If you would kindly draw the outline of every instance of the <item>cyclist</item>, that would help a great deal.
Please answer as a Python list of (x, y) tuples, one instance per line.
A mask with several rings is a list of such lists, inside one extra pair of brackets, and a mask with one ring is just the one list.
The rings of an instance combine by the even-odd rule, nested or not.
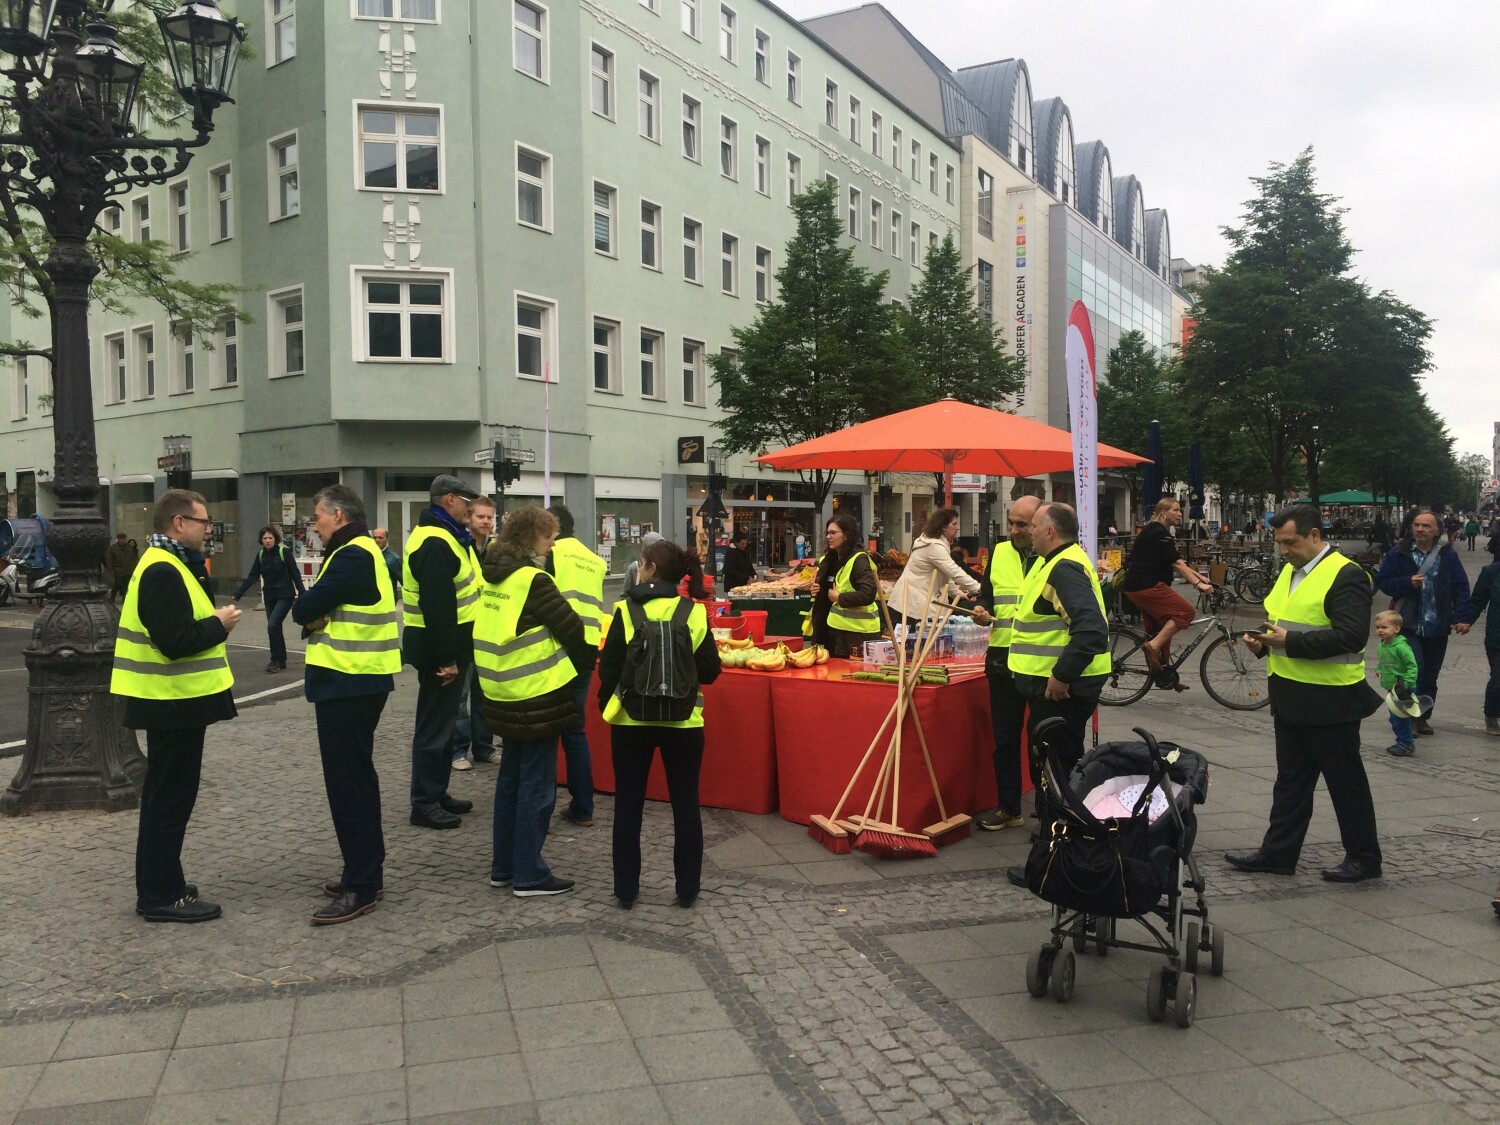
[[(1182, 518), (1181, 504), (1175, 499), (1167, 498), (1158, 501), (1152, 516), (1137, 537), (1127, 565), (1123, 586), (1124, 595), (1141, 610), (1148, 639), (1142, 648), (1148, 661), (1157, 667), (1166, 667), (1170, 661), (1170, 642), (1174, 633), (1190, 625), (1194, 617), (1194, 608), (1171, 588), (1174, 570), (1200, 592), (1210, 592), (1213, 586), (1181, 559), (1173, 541), (1173, 530), (1180, 525)], [(1185, 692), (1187, 686), (1178, 682), (1176, 690)]]

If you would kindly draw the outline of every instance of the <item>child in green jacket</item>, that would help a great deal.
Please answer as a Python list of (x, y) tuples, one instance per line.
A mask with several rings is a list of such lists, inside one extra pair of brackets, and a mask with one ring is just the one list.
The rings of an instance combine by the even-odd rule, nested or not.
[[(1400, 632), (1403, 621), (1401, 614), (1392, 609), (1376, 614), (1375, 629), (1379, 639), (1377, 673), (1382, 687), (1388, 691), (1394, 689), (1399, 699), (1409, 699), (1417, 677), (1417, 664), (1409, 642)], [(1412, 719), (1388, 711), (1388, 716), (1396, 741), (1386, 751), (1395, 756), (1408, 756), (1415, 752)]]

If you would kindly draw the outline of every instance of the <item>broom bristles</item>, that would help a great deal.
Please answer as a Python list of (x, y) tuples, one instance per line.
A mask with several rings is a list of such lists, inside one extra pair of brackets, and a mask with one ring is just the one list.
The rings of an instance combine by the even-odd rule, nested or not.
[(852, 848), (852, 841), (848, 832), (836, 823), (824, 817), (815, 815), (809, 820), (808, 835), (832, 853), (837, 855), (848, 854)]
[(923, 834), (933, 841), (937, 847), (946, 847), (968, 838), (972, 831), (972, 818), (966, 814), (958, 814), (945, 820), (940, 821), (923, 829)]
[(869, 820), (854, 841), (854, 847), (858, 850), (877, 857), (895, 859), (931, 857), (936, 855), (936, 848), (932, 841), (923, 835), (908, 833), (896, 826), (890, 825), (875, 826), (875, 822)]

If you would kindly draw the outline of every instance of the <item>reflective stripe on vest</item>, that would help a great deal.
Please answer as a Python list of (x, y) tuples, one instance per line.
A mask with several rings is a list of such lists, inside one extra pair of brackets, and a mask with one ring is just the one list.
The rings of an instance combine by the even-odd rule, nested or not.
[(499, 702), (515, 702), (535, 698), (571, 684), (577, 673), (563, 648), (544, 626), (537, 626), (517, 635), (519, 619), (535, 577), (544, 573), (536, 567), (522, 566), (499, 583), (486, 583), (481, 587), (480, 607), (474, 630), (474, 664), (484, 696)]
[(1022, 556), (1008, 538), (996, 545), (992, 551), (991, 582), (993, 597), (993, 620), (988, 641), (989, 647), (1009, 647), (1012, 641), (1012, 624), (1014, 614), (1026, 577)]
[(306, 664), (352, 675), (395, 674), (401, 667), (399, 627), (394, 599), (394, 590), (383, 555), (369, 536), (358, 536), (341, 546), (325, 559), (319, 575), (324, 572), (339, 552), (352, 548), (364, 551), (371, 557), (378, 593), (377, 603), (364, 606), (341, 605), (329, 614), (327, 625), (309, 636), (306, 643)]
[[(676, 722), (642, 723), (631, 718), (625, 710), (617, 687), (616, 691), (607, 702), (603, 711), (603, 718), (612, 725), (635, 726), (653, 726), (675, 728), (702, 728), (703, 724), (704, 696), (700, 688), (695, 700), (694, 710), (688, 719)], [(687, 621), (692, 646), (695, 652), (708, 635), (707, 613), (702, 603), (695, 602), (690, 610)], [(681, 599), (676, 595), (653, 599), (641, 604), (647, 620), (662, 621), (670, 619)], [(633, 621), (622, 603), (616, 607), (611, 628), (622, 628), (624, 643), (628, 646), (634, 634)]]
[[(1093, 565), (1079, 545), (1073, 542), (1048, 560), (1038, 562), (1027, 577), (1016, 604), (1012, 626), (1013, 633), (1007, 665), (1014, 674), (1049, 677), (1070, 640), (1070, 625), (1061, 615), (1039, 614), (1035, 609), (1037, 602), (1044, 599), (1056, 603), (1050, 582), (1051, 571), (1059, 562), (1072, 561), (1083, 567), (1089, 578), (1101, 615), (1105, 613), (1102, 591)], [(1082, 672), (1082, 676), (1107, 675), (1111, 669), (1110, 654), (1106, 651), (1094, 656)]]
[(574, 537), (555, 541), (553, 549), (553, 559), (556, 581), (563, 596), (583, 621), (586, 640), (591, 647), (598, 647), (606, 614), (603, 597), (603, 587), (608, 565)]
[(429, 539), (441, 539), (460, 562), (454, 581), (457, 612), (457, 622), (461, 624), (473, 622), (477, 614), (480, 588), (483, 583), (471, 549), (460, 544), (446, 527), (423, 525), (414, 529), (407, 541), (403, 555), (402, 599), (407, 627), (426, 628), (420, 607), (420, 587), (410, 567), (410, 559), (413, 553)]
[(233, 686), (233, 677), (227, 659), (226, 647), (223, 643), (176, 661), (168, 658), (153, 643), (139, 614), (139, 583), (147, 567), (164, 562), (178, 571), (188, 593), (194, 620), (202, 620), (214, 614), (214, 605), (199, 581), (174, 553), (152, 545), (145, 551), (130, 580), (122, 608), (116, 637), (110, 687), (113, 694), (141, 699), (172, 700), (198, 698), (217, 694)]
[[(1326, 615), (1325, 600), (1335, 580), (1344, 567), (1353, 565), (1352, 560), (1331, 549), (1293, 591), (1290, 585), (1293, 566), (1285, 565), (1263, 604), (1267, 619), (1291, 633), (1329, 628), (1331, 621)], [(1342, 653), (1319, 659), (1291, 658), (1284, 649), (1270, 648), (1267, 657), (1267, 672), (1285, 679), (1315, 685), (1346, 686), (1365, 680), (1364, 653)]]
[[(846, 607), (835, 603), (830, 606), (827, 622), (830, 628), (848, 632), (877, 635), (881, 632), (880, 613), (875, 603), (864, 606)], [(868, 561), (868, 556), (863, 552), (855, 552), (839, 571), (835, 578), (834, 587), (838, 595), (856, 593), (852, 580), (852, 570), (856, 560), (863, 557)]]

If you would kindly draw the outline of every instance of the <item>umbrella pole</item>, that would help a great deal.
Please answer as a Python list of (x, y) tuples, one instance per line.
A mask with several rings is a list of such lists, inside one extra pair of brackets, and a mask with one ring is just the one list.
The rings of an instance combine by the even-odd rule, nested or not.
[(951, 455), (945, 455), (943, 476), (944, 494), (944, 507), (949, 508), (953, 507), (952, 489), (953, 467), (953, 459)]

